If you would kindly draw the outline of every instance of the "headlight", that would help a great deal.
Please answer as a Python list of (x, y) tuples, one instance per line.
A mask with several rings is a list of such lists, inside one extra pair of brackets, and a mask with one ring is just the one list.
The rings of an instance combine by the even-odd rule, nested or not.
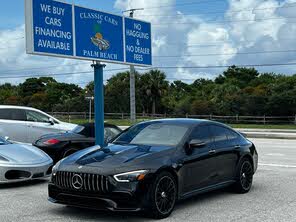
[(52, 170), (52, 174), (55, 174), (60, 164), (61, 164), (62, 160), (58, 161), (53, 167)]
[(121, 174), (114, 175), (114, 179), (118, 182), (130, 182), (143, 180), (146, 175), (149, 171), (147, 170), (137, 170), (139, 171), (134, 171), (125, 173), (121, 173)]

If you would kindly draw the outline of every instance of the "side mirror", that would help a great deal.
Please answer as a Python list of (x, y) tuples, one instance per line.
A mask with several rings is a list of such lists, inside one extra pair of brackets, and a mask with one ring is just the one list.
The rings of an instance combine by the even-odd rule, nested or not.
[(50, 125), (54, 125), (55, 123), (53, 119), (51, 118), (49, 118), (48, 122)]
[(189, 144), (190, 149), (201, 148), (207, 145), (206, 144), (204, 141), (198, 139), (194, 139), (190, 141)]

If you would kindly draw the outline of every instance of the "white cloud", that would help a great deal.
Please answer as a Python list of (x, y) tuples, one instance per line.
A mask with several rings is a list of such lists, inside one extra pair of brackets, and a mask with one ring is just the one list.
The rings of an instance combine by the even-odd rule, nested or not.
[[(204, 23), (197, 28), (191, 30), (188, 34), (187, 44), (188, 48), (187, 50), (189, 55), (203, 55), (205, 56), (190, 57), (186, 59), (194, 64), (199, 66), (214, 65), (226, 65), (228, 60), (234, 56), (230, 53), (235, 53), (236, 49), (227, 41), (230, 41), (228, 31), (224, 27), (213, 24), (206, 24)], [(221, 44), (207, 47), (193, 47), (199, 45), (212, 45), (208, 43), (214, 43), (217, 42)], [(206, 56), (207, 55), (211, 55), (213, 54), (222, 54), (219, 56)]]
[[(57, 74), (52, 76), (59, 81), (77, 84), (81, 86), (85, 86), (88, 83), (93, 80), (92, 70), (90, 61), (82, 61), (70, 59), (57, 58), (44, 56), (30, 55), (26, 53), (25, 46), (25, 25), (13, 29), (0, 31), (0, 84), (2, 83), (9, 82), (15, 84), (23, 82), (27, 77), (16, 77), (19, 76), (35, 76)], [(105, 70), (117, 68), (123, 67), (119, 65), (108, 64)], [(104, 79), (109, 79), (114, 72), (110, 72), (106, 71), (104, 75)], [(64, 73), (77, 73), (74, 75), (59, 75)], [(89, 71), (91, 73), (83, 73)], [(14, 78), (7, 78), (12, 77)]]
[[(224, 20), (219, 20), (216, 22), (211, 21), (204, 15), (189, 15), (173, 7), (165, 8), (156, 8), (159, 6), (177, 3), (173, 0), (164, 2), (157, 1), (117, 0), (114, 6), (122, 10), (130, 8), (154, 7), (150, 10), (142, 11), (136, 13), (140, 19), (141, 15), (153, 14), (158, 15), (167, 15), (167, 17), (152, 16), (141, 17), (154, 24), (153, 43), (153, 51), (155, 56), (154, 63), (155, 66), (176, 66), (181, 68), (174, 70), (165, 70), (170, 78), (186, 78), (212, 77), (224, 69), (183, 69), (182, 66), (220, 66), (236, 64), (255, 64), (286, 63), (294, 61), (293, 53), (282, 53), (248, 54), (249, 52), (268, 51), (279, 51), (294, 48), (290, 46), (295, 44), (295, 39), (287, 40), (287, 38), (293, 38), (296, 33), (296, 25), (291, 23), (291, 19), (296, 24), (296, 19), (289, 18), (295, 16), (296, 0), (288, 0), (284, 1), (272, 0), (228, 0), (229, 7), (224, 14)], [(282, 70), (288, 73), (293, 73), (295, 68), (291, 66), (287, 67), (272, 67), (260, 68), (260, 70), (267, 71)], [(177, 55), (183, 56), (178, 58), (162, 58), (158, 56), (168, 56)], [(204, 55), (202, 56), (188, 56), (186, 55)], [(172, 18), (177, 12), (178, 16)], [(288, 8), (294, 6), (295, 4), (295, 8)]]
[[(176, 9), (173, 5), (179, 3), (175, 0), (116, 0), (114, 6), (119, 11), (134, 8), (146, 8), (145, 10), (135, 12), (135, 18), (151, 21), (152, 25), (153, 42), (154, 66), (176, 66), (180, 68), (165, 70), (169, 78), (190, 79), (205, 77), (212, 78), (225, 69), (185, 69), (181, 66), (204, 66), (242, 64), (254, 64), (287, 63), (295, 61), (295, 52), (285, 53), (246, 54), (250, 52), (291, 50), (296, 49), (296, 20), (295, 16), (296, 0), (228, 0), (228, 7), (221, 19), (216, 22), (208, 21), (217, 15), (189, 15), (187, 10)], [(66, 59), (46, 57), (27, 55), (25, 51), (25, 40), (19, 38), (24, 36), (24, 25), (13, 29), (0, 31), (0, 84), (9, 81), (15, 83), (21, 82), (25, 78), (9, 79), (3, 79), (1, 76), (24, 75), (37, 75), (44, 74), (91, 71), (90, 62), (78, 61)], [(93, 74), (79, 74), (71, 76), (57, 76), (56, 80), (84, 85), (89, 81), (93, 80)], [(282, 73), (296, 73), (296, 66), (282, 66), (280, 67), (261, 67), (260, 71), (276, 71)], [(105, 70), (116, 68), (127, 68), (127, 66), (113, 65), (108, 65)], [(204, 55), (206, 54), (219, 54), (221, 55), (187, 57), (189, 55)], [(104, 73), (106, 79), (117, 72), (109, 72)], [(165, 5), (172, 5), (171, 7), (161, 7)], [(206, 11), (216, 11), (211, 8)], [(41, 67), (48, 67), (50, 68), (37, 69)], [(161, 56), (173, 56), (168, 58)], [(173, 57), (178, 55), (182, 57)]]

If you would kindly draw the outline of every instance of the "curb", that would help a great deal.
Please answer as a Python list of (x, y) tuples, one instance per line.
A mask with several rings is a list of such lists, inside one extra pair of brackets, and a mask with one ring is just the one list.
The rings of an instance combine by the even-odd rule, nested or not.
[(296, 140), (296, 134), (294, 134), (294, 135), (290, 133), (291, 134), (277, 133), (270, 133), (254, 132), (248, 132), (238, 131), (244, 134), (248, 138), (256, 138), (273, 139), (285, 139)]

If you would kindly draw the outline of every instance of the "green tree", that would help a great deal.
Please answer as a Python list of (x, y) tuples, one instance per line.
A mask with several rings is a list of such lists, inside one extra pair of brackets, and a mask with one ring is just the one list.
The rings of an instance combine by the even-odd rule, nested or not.
[(162, 106), (161, 102), (161, 98), (166, 95), (167, 91), (168, 91), (169, 85), (168, 80), (167, 82), (165, 73), (159, 70), (152, 70), (147, 73), (143, 74), (140, 79), (141, 93), (146, 99), (142, 101), (147, 104), (146, 105), (147, 111), (149, 110), (149, 107), (153, 107), (151, 109), (152, 114), (156, 114), (156, 111), (161, 111)]

